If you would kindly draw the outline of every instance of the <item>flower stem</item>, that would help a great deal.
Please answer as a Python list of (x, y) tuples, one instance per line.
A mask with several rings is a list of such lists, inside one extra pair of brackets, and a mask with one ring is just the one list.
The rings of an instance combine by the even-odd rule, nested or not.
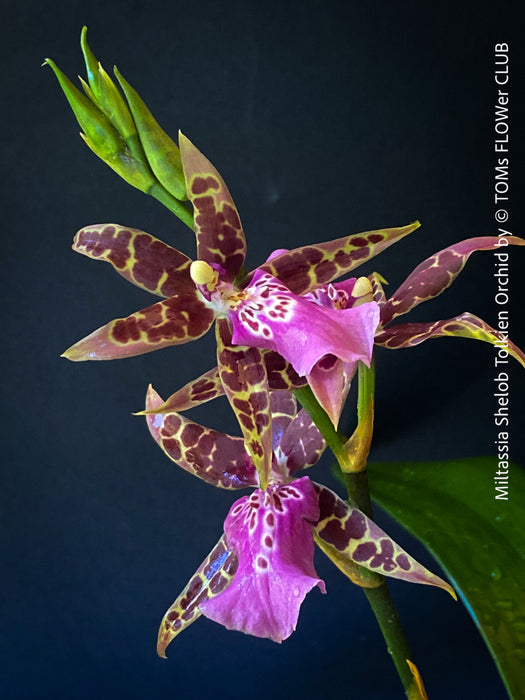
[[(353, 438), (369, 440), (373, 423), (373, 404), (375, 375), (373, 363), (368, 369), (361, 361), (359, 365), (358, 426), (350, 441), (334, 427), (330, 419), (313, 394), (309, 386), (293, 391), (296, 397), (309, 414), (337, 459), (340, 471), (339, 475), (346, 487), (349, 505), (358, 508), (368, 516), (372, 518), (372, 507), (366, 467), (366, 461), (370, 444), (366, 445), (358, 460), (363, 463), (357, 463), (349, 457), (348, 450)], [(384, 577), (379, 577), (381, 581), (379, 586), (372, 588), (362, 587), (378, 623), (398, 674), (407, 695), (411, 698), (421, 697), (417, 691), (415, 680), (407, 661), (413, 658), (396, 607), (389, 591)], [(367, 422), (367, 427), (359, 429)]]
[(182, 202), (173, 197), (162, 185), (156, 183), (149, 189), (148, 194), (154, 197), (164, 205), (191, 229), (193, 230), (193, 225), (194, 221), (193, 216), (193, 211), (187, 206), (185, 202)]

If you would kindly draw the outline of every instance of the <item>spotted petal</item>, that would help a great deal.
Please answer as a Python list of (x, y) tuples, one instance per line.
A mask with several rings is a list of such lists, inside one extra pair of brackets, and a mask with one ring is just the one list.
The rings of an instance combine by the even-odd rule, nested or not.
[(288, 485), (270, 485), (266, 491), (259, 490), (237, 501), (232, 507), (225, 521), (225, 532), (228, 543), (239, 559), (238, 569), (231, 584), (218, 596), (199, 605), (202, 614), (230, 629), (280, 642), (288, 637), (296, 627), (300, 606), (307, 593), (317, 584), (324, 593), (324, 583), (318, 578), (313, 565), (314, 548), (312, 526), (319, 514), (315, 490), (307, 476)]
[(265, 488), (268, 482), (272, 463), (272, 429), (268, 380), (266, 370), (261, 352), (256, 347), (246, 347), (242, 345), (232, 345), (231, 331), (227, 319), (221, 319), (216, 323), (217, 354), (220, 377), (229, 401), (238, 419), (245, 441), (246, 447), (257, 470), (261, 487)]
[(326, 308), (294, 294), (275, 278), (258, 269), (246, 290), (246, 297), (229, 315), (233, 328), (233, 342), (243, 345), (274, 350), (290, 362), (300, 376), (307, 375), (318, 360), (328, 354), (332, 354), (346, 362), (361, 360), (369, 364), (373, 346), (373, 340), (379, 319), (379, 310), (375, 302), (369, 302), (353, 308), (345, 309)]
[(116, 224), (101, 224), (81, 228), (74, 237), (73, 250), (96, 260), (109, 262), (120, 275), (137, 286), (163, 297), (170, 297), (177, 293), (190, 292), (195, 288), (189, 274), (191, 259), (182, 253), (145, 232)]
[[(257, 473), (245, 450), (242, 438), (235, 437), (201, 426), (176, 412), (161, 414), (147, 414), (147, 422), (151, 435), (167, 456), (179, 466), (210, 484), (224, 489), (235, 489), (258, 485)], [(146, 399), (146, 408), (151, 411), (164, 402), (153, 388), (149, 387)]]
[(329, 489), (319, 484), (315, 484), (319, 499), (320, 517), (315, 529), (317, 534), (327, 546), (322, 548), (340, 569), (345, 570), (340, 562), (340, 558), (346, 558), (373, 572), (411, 582), (437, 586), (447, 591), (455, 598), (455, 594), (451, 586), (443, 580), (430, 572), (410, 556), (370, 519), (357, 509), (352, 508)]
[[(220, 379), (219, 370), (215, 367), (187, 384), (169, 397), (161, 406), (156, 407), (156, 413), (178, 412), (183, 411), (224, 395), (224, 388)], [(299, 377), (291, 365), (278, 354), (270, 351), (263, 351), (263, 359), (267, 370), (269, 389), (274, 390), (291, 390), (300, 388), (306, 385), (306, 380)], [(137, 415), (144, 415), (147, 411), (137, 412)]]
[(310, 467), (318, 462), (326, 448), (326, 444), (319, 430), (305, 409), (301, 409), (287, 427), (279, 442), (275, 453), (281, 464), (286, 468), (288, 476), (292, 476), (301, 469)]
[(188, 194), (195, 208), (194, 223), (197, 240), (197, 258), (206, 262), (219, 264), (227, 273), (227, 280), (232, 282), (241, 268), (246, 254), (246, 242), (239, 216), (229, 191), (218, 172), (208, 160), (184, 135), (179, 133), (179, 143)]
[[(381, 322), (383, 327), (398, 316), (406, 313), (419, 304), (437, 296), (450, 286), (462, 270), (471, 254), (479, 250), (492, 250), (503, 253), (508, 245), (525, 245), (525, 240), (517, 237), (504, 238), (494, 237), (478, 237), (464, 240), (438, 252), (418, 265), (381, 309)], [(503, 245), (502, 240), (507, 241)]]
[(99, 360), (108, 360), (139, 355), (172, 345), (183, 344), (201, 337), (208, 331), (214, 320), (214, 313), (198, 299), (195, 292), (175, 295), (127, 317), (114, 320), (84, 338), (64, 352), (63, 356), (72, 361)]
[(506, 333), (496, 330), (475, 315), (466, 312), (454, 318), (427, 323), (412, 323), (400, 324), (387, 328), (376, 337), (376, 344), (386, 348), (393, 349), (413, 347), (429, 339), (444, 336), (454, 336), (475, 339), (490, 343), (506, 351), (525, 367), (525, 355), (522, 350), (508, 339)]
[(304, 294), (321, 285), (326, 284), (347, 273), (378, 254), (394, 243), (415, 230), (420, 226), (418, 221), (407, 226), (371, 231), (353, 235), (322, 243), (300, 247), (280, 254), (259, 268), (277, 278), (296, 294)]
[(171, 641), (198, 618), (202, 614), (199, 606), (223, 592), (231, 583), (237, 569), (238, 561), (236, 556), (227, 543), (224, 534), (217, 544), (192, 577), (185, 588), (165, 614), (160, 625), (157, 646), (157, 652), (162, 658), (166, 658), (165, 650)]

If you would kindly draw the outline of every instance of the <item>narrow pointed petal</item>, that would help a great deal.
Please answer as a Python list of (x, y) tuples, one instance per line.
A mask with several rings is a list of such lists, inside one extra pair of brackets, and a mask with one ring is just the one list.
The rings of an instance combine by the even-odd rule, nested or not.
[(379, 320), (379, 310), (375, 302), (365, 303), (357, 307), (346, 309), (327, 308), (292, 293), (278, 280), (258, 269), (246, 291), (246, 297), (229, 315), (233, 328), (233, 343), (274, 350), (291, 363), (298, 374), (303, 377), (310, 373), (315, 363), (328, 354), (332, 354), (347, 362), (361, 360), (369, 364), (373, 346), (373, 339)]
[(224, 591), (231, 583), (237, 569), (238, 561), (236, 556), (228, 545), (224, 534), (217, 544), (200, 566), (190, 580), (185, 588), (164, 615), (160, 625), (157, 646), (157, 654), (166, 659), (166, 648), (173, 639), (197, 619), (202, 614), (199, 607), (204, 601), (212, 599)]
[[(406, 313), (421, 303), (437, 296), (447, 289), (454, 281), (462, 270), (471, 254), (476, 251), (483, 250), (489, 250), (504, 252), (508, 245), (525, 245), (525, 240), (517, 237), (505, 238), (491, 237), (487, 236), (467, 239), (442, 250), (436, 253), (418, 265), (381, 309), (381, 320), (383, 327), (396, 317)], [(500, 246), (503, 239), (506, 243)]]
[(326, 448), (326, 444), (320, 432), (305, 409), (301, 409), (288, 426), (282, 437), (277, 454), (282, 455), (281, 463), (286, 467), (288, 476), (292, 476), (301, 469), (310, 467), (317, 463)]
[(370, 519), (357, 509), (351, 507), (330, 490), (323, 486), (315, 484), (319, 499), (320, 517), (316, 527), (317, 534), (340, 556), (345, 556), (361, 566), (379, 574), (416, 583), (432, 585), (442, 588), (456, 598), (454, 591), (449, 584), (429, 571), (410, 556)]
[(107, 261), (121, 275), (136, 286), (163, 297), (170, 297), (178, 293), (187, 292), (191, 293), (195, 286), (189, 274), (189, 269), (192, 261), (187, 256), (156, 238), (142, 231), (116, 224), (101, 224), (81, 228), (74, 237), (73, 250), (93, 259)]
[[(218, 368), (214, 367), (196, 379), (191, 381), (169, 397), (166, 401), (159, 405), (155, 406), (155, 413), (159, 414), (184, 411), (224, 395), (224, 389), (219, 374)], [(144, 411), (135, 415), (145, 415), (149, 413), (149, 408)]]
[[(224, 388), (220, 379), (218, 367), (214, 367), (196, 379), (191, 381), (172, 395), (160, 406), (156, 407), (156, 413), (178, 412), (186, 410), (224, 395)], [(306, 384), (306, 379), (299, 377), (291, 365), (275, 352), (269, 351), (263, 351), (263, 357), (268, 375), (269, 389), (274, 390), (285, 390), (289, 391), (300, 388)], [(148, 411), (140, 411), (135, 415), (144, 415)]]
[(525, 367), (525, 353), (517, 346), (508, 339), (506, 333), (496, 330), (475, 315), (466, 312), (458, 316), (450, 319), (426, 323), (413, 323), (399, 324), (388, 328), (376, 336), (376, 344), (389, 349), (395, 349), (413, 347), (429, 339), (444, 336), (454, 336), (474, 339), (487, 342), (505, 350)]
[(233, 505), (225, 522), (225, 533), (229, 544), (238, 557), (239, 566), (231, 584), (221, 595), (206, 601), (199, 606), (204, 615), (231, 629), (280, 642), (288, 637), (296, 627), (300, 606), (307, 593), (317, 584), (324, 593), (324, 585), (315, 572), (313, 561), (314, 552), (312, 526), (318, 516), (317, 496), (307, 476), (290, 484), (280, 486), (270, 485), (266, 491), (259, 490), (239, 500)]
[(366, 232), (318, 244), (305, 246), (283, 253), (259, 268), (279, 279), (294, 293), (301, 294), (311, 291), (316, 287), (328, 283), (349, 272), (381, 252), (391, 245), (420, 227), (419, 221), (407, 226)]
[(352, 379), (357, 367), (357, 362), (344, 362), (333, 355), (327, 355), (316, 363), (307, 378), (310, 387), (317, 400), (326, 412), (337, 430), (340, 416), (350, 388)]
[[(151, 435), (167, 456), (179, 466), (190, 473), (215, 486), (227, 489), (236, 489), (258, 485), (257, 473), (246, 452), (242, 438), (234, 437), (202, 426), (177, 413), (157, 414), (149, 413), (146, 418)], [(150, 411), (163, 404), (163, 400), (150, 385), (146, 398), (146, 408)]]
[(221, 379), (226, 394), (239, 422), (245, 440), (246, 448), (250, 454), (258, 473), (261, 487), (266, 489), (272, 465), (272, 429), (268, 380), (262, 354), (257, 348), (232, 345), (231, 331), (227, 319), (220, 319), (216, 325), (218, 366)]
[[(150, 412), (146, 417), (149, 430), (154, 440), (168, 457), (180, 467), (210, 484), (225, 489), (239, 489), (258, 485), (257, 473), (246, 452), (243, 439), (222, 433), (200, 425), (177, 413), (156, 414)], [(151, 411), (164, 402), (151, 385), (146, 395), (146, 408)]]
[(238, 213), (232, 198), (223, 180), (215, 168), (201, 152), (181, 133), (178, 137), (188, 194), (195, 208), (195, 229), (197, 240), (197, 258), (206, 262), (219, 264), (227, 273), (227, 281), (233, 281), (242, 266), (246, 253), (246, 241)]
[(214, 313), (200, 301), (195, 294), (186, 293), (172, 297), (124, 318), (114, 320), (84, 338), (64, 352), (63, 356), (72, 361), (107, 360), (135, 356), (172, 345), (183, 344), (201, 337), (208, 331), (214, 320)]

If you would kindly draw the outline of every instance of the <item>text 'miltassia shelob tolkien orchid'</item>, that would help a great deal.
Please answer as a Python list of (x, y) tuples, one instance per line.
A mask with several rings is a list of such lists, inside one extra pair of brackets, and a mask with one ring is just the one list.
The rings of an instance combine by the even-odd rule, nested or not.
[(146, 400), (148, 426), (152, 435), (168, 457), (184, 469), (213, 485), (226, 489), (255, 488), (250, 496), (244, 496), (233, 504), (224, 523), (224, 534), (164, 616), (159, 632), (158, 653), (163, 656), (170, 641), (202, 614), (232, 629), (280, 642), (288, 637), (295, 628), (301, 603), (308, 592), (317, 584), (324, 592), (324, 585), (315, 572), (313, 563), (314, 539), (338, 566), (357, 577), (360, 566), (374, 572), (408, 581), (440, 586), (454, 595), (450, 586), (420, 565), (359, 510), (349, 506), (330, 490), (306, 477), (295, 478), (298, 471), (315, 464), (324, 451), (325, 445), (321, 435), (304, 409), (297, 413), (295, 401), (289, 392), (277, 391), (271, 393), (270, 409), (272, 424), (271, 469), (267, 489), (260, 490), (257, 472), (242, 440), (201, 426), (177, 413), (154, 414), (154, 410), (164, 402), (151, 387)]

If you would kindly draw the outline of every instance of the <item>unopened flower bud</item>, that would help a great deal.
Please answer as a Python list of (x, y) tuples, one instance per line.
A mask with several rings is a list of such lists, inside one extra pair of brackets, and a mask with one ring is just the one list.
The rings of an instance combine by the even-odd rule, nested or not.
[(46, 59), (44, 63), (51, 67), (72, 109), (83, 132), (81, 136), (93, 152), (130, 184), (144, 192), (148, 191), (156, 182), (146, 162), (136, 158), (127, 144), (108, 117), (92, 100), (77, 89), (51, 59)]
[(159, 200), (189, 226), (193, 228), (193, 214), (185, 203), (188, 199), (179, 148), (159, 126), (140, 97), (115, 69), (116, 74), (126, 98), (122, 96), (117, 86), (95, 57), (87, 42), (87, 28), (83, 27), (81, 35), (81, 46), (87, 72), (87, 81), (80, 79), (85, 94), (78, 90), (49, 58), (45, 61), (53, 70), (64, 92), (83, 131), (81, 136), (92, 151), (131, 185)]
[(180, 200), (187, 200), (186, 187), (179, 148), (167, 134), (161, 128), (140, 96), (124, 78), (115, 67), (114, 71), (130, 107), (140, 140), (151, 168), (157, 178), (170, 194)]

